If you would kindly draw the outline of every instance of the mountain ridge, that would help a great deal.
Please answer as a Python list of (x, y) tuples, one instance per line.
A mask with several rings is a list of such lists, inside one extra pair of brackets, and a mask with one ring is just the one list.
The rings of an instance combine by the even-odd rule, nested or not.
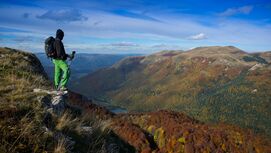
[[(268, 52), (260, 53), (247, 53), (237, 48), (231, 46), (221, 47), (216, 46), (214, 47), (203, 47), (197, 48), (184, 52), (161, 52), (145, 56), (126, 58), (112, 66), (87, 75), (79, 80), (74, 88), (79, 92), (89, 97), (93, 97), (107, 100), (111, 104), (124, 108), (130, 111), (147, 111), (163, 109), (168, 109), (178, 111), (182, 111), (202, 121), (209, 122), (215, 122), (222, 121), (231, 124), (253, 129), (259, 132), (271, 133), (270, 124), (271, 124), (269, 107), (271, 88), (267, 85), (271, 83), (270, 76), (270, 55)], [(84, 83), (84, 87), (79, 85)], [(223, 52), (226, 48), (227, 52)], [(245, 117), (249, 114), (249, 118)]]
[[(70, 65), (71, 71), (73, 74), (71, 77), (71, 81), (78, 79), (78, 78), (83, 76), (100, 68), (102, 68), (110, 66), (116, 62), (128, 56), (134, 56), (134, 54), (120, 54), (116, 55), (112, 54), (95, 54), (81, 53), (77, 53), (74, 58), (73, 61), (67, 61)], [(54, 67), (53, 62), (49, 59), (45, 53), (36, 53), (35, 55), (38, 57), (45, 69), (50, 79), (53, 80), (54, 71)]]

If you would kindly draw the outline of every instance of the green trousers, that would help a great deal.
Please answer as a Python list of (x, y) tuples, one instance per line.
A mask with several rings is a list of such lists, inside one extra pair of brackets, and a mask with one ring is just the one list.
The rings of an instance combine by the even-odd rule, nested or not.
[(67, 88), (66, 87), (66, 86), (68, 82), (70, 75), (70, 73), (68, 65), (66, 62), (67, 61), (61, 60), (53, 59), (53, 62), (55, 66), (54, 82), (56, 89), (57, 87), (58, 89), (60, 84), (60, 88)]

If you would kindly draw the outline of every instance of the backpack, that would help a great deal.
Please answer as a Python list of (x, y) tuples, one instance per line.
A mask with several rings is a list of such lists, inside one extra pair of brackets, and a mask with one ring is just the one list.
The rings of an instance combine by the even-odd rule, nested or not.
[(56, 51), (54, 47), (55, 38), (51, 36), (49, 37), (45, 40), (45, 52), (48, 58), (52, 58), (56, 57)]

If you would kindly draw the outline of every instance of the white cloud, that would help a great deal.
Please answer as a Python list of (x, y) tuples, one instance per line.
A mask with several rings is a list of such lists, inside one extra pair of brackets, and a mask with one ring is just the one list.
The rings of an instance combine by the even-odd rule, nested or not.
[(251, 14), (249, 13), (253, 10), (253, 6), (242, 6), (244, 7), (233, 8), (229, 8), (223, 12), (222, 12), (217, 15), (226, 17), (228, 16), (232, 16), (238, 14)]
[(45, 13), (41, 15), (37, 15), (37, 18), (42, 19), (47, 19), (60, 22), (65, 22), (80, 21), (84, 21), (88, 19), (87, 17), (83, 16), (79, 10), (75, 9), (62, 9), (60, 10), (50, 10)]
[(25, 36), (21, 37), (18, 37), (13, 39), (14, 41), (18, 43), (25, 42), (29, 42), (33, 41), (34, 38), (30, 36)]
[(196, 40), (198, 40), (207, 39), (207, 38), (206, 34), (202, 33), (198, 33), (200, 34), (193, 35), (189, 37), (189, 39)]
[(132, 42), (121, 42), (117, 43), (105, 44), (105, 46), (109, 46), (122, 47), (126, 47), (139, 46), (139, 45)]
[(150, 47), (154, 48), (162, 48), (169, 47), (165, 44), (157, 44)]

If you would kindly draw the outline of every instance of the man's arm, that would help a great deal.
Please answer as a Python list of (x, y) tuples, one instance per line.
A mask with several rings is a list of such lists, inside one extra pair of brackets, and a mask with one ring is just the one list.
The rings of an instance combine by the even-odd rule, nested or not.
[(58, 40), (56, 40), (55, 47), (57, 54), (57, 58), (59, 58), (63, 60), (66, 60), (67, 59), (67, 55), (65, 51), (64, 46), (62, 42)]
[(70, 58), (71, 61), (73, 59), (76, 52), (74, 51), (73, 50), (71, 54), (66, 54), (68, 58)]
[(66, 60), (69, 55), (67, 54), (66, 54), (63, 43), (61, 42), (63, 41), (60, 41), (61, 45), (61, 56), (63, 60)]

